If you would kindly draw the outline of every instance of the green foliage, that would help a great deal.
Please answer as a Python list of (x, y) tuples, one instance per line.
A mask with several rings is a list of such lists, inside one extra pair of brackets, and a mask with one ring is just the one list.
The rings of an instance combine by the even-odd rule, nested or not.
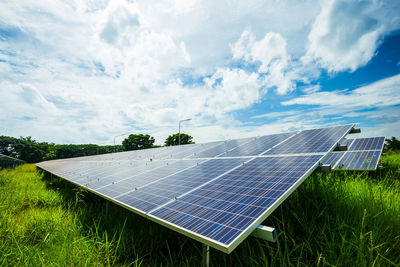
[[(32, 165), (24, 165), (12, 170), (0, 170), (0, 265), (42, 265), (57, 266), (61, 265), (116, 266), (201, 266), (202, 256), (202, 248), (200, 243), (175, 232), (111, 203), (108, 216), (106, 213), (106, 201), (93, 194), (79, 189), (61, 179), (38, 173)], [(373, 172), (335, 171), (327, 174), (321, 173), (314, 173), (277, 209), (262, 223), (276, 228), (278, 238), (276, 244), (249, 237), (230, 254), (211, 249), (210, 260), (212, 266), (400, 266), (400, 182), (399, 178), (400, 162), (400, 154), (381, 157), (384, 169)]]
[(14, 157), (23, 160), (27, 162), (36, 162), (41, 161), (43, 157), (48, 151), (48, 143), (41, 143), (37, 142), (30, 137), (20, 137), (19, 139), (12, 137), (4, 136), (0, 136), (0, 153), (5, 155)]
[(147, 135), (141, 134), (132, 134), (127, 137), (129, 138), (124, 139), (122, 143), (123, 149), (126, 151), (142, 149), (145, 149), (153, 147), (153, 144), (155, 141), (154, 137), (149, 136), (151, 135), (145, 134)]
[(386, 143), (385, 147), (387, 150), (400, 151), (400, 140), (399, 140), (394, 137), (390, 138), (392, 139), (385, 139)]
[(58, 144), (43, 142), (38, 142), (29, 137), (23, 137), (17, 138), (5, 136), (0, 136), (0, 154), (17, 158), (25, 161), (31, 163), (39, 162), (45, 160), (68, 158), (74, 157), (87, 156), (114, 152), (114, 146), (100, 146), (93, 144)]
[[(165, 145), (168, 146), (174, 146), (179, 144), (179, 133), (177, 133), (167, 137), (167, 138), (165, 141)], [(193, 137), (189, 135), (184, 133), (180, 133), (180, 143), (181, 145), (186, 144), (194, 144), (193, 139)]]

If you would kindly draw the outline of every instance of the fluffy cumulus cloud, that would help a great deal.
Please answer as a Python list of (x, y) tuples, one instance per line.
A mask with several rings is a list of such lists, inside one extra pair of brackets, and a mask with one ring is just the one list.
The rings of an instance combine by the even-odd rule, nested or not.
[(231, 46), (233, 58), (239, 60), (241, 59), (251, 63), (259, 63), (258, 73), (262, 74), (266, 74), (264, 81), (266, 86), (277, 88), (277, 92), (280, 94), (284, 94), (293, 90), (294, 88), (294, 81), (292, 81), (292, 76), (289, 71), (290, 57), (286, 49), (287, 45), (286, 41), (279, 33), (269, 32), (265, 35), (263, 39), (256, 41), (252, 32), (248, 31), (244, 31), (238, 41)]
[(378, 9), (379, 4), (373, 1), (356, 1), (334, 0), (324, 0), (322, 5), (322, 9), (320, 13), (317, 17), (308, 36), (309, 41), (307, 55), (302, 59), (306, 62), (315, 61), (323, 67), (330, 71), (336, 72), (346, 70), (354, 71), (359, 67), (367, 64), (374, 54), (379, 44), (382, 35), (385, 29), (385, 25), (374, 16), (374, 12)]
[[(176, 129), (177, 120), (190, 117), (194, 119), (184, 127), (196, 127), (196, 141), (247, 136), (267, 129), (247, 125), (236, 118), (234, 113), (252, 108), (256, 104), (268, 103), (268, 93), (283, 95), (295, 91), (298, 80), (306, 83), (317, 77), (320, 69), (309, 63), (318, 62), (320, 67), (333, 71), (353, 70), (367, 63), (374, 54), (382, 34), (399, 24), (400, 20), (389, 21), (381, 12), (373, 12), (377, 5), (360, 2), (349, 3), (340, 1), (322, 2), (321, 8), (315, 1), (307, 0), (300, 4), (296, 1), (195, 1), (172, 0), (168, 1), (54, 1), (1, 2), (0, 8), (0, 123), (5, 135), (31, 135), (36, 139), (57, 142), (110, 142), (114, 136), (126, 132), (146, 132), (154, 135), (159, 143)], [(282, 131), (299, 127), (299, 121), (280, 123)], [(304, 92), (323, 93), (323, 88), (316, 87)], [(269, 128), (276, 132), (279, 128), (277, 124)], [(339, 97), (346, 92), (335, 92)]]

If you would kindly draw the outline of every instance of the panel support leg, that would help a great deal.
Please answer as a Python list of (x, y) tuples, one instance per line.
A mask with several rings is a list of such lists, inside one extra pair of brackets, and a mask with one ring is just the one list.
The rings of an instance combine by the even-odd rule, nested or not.
[(209, 267), (210, 259), (209, 261), (210, 255), (210, 247), (208, 246), (203, 244), (202, 247), (203, 245), (203, 266), (205, 267)]

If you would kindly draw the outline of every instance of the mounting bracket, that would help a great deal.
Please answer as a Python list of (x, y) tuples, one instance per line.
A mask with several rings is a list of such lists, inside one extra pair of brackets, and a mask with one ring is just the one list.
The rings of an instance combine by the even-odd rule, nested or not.
[(252, 236), (263, 239), (264, 240), (272, 242), (276, 242), (277, 238), (276, 237), (276, 233), (274, 228), (261, 225), (260, 225), (253, 231)]

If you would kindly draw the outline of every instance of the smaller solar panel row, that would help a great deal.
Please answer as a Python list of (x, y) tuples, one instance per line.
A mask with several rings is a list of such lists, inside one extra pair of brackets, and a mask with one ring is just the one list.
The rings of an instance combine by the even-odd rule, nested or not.
[(336, 152), (332, 152), (325, 158), (323, 163), (331, 165), (332, 169), (339, 170), (376, 170), (379, 160), (384, 145), (385, 137), (372, 137), (374, 138), (369, 138), (347, 139), (342, 141), (341, 145), (348, 145), (348, 151)]

